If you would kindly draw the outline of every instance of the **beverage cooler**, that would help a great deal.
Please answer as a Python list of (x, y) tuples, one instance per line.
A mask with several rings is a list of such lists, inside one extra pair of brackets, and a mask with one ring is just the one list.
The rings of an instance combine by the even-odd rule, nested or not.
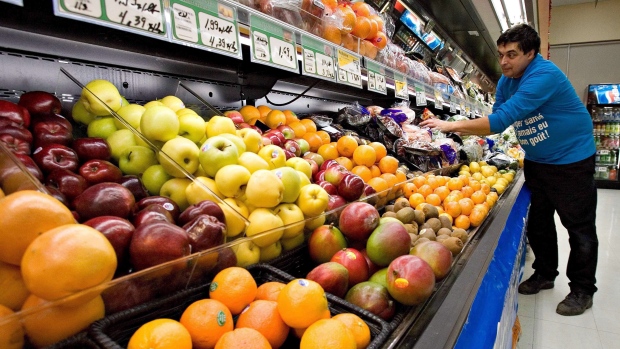
[(620, 141), (620, 94), (619, 90), (620, 84), (590, 84), (588, 90), (587, 107), (592, 117), (593, 123), (593, 134), (597, 150), (596, 153), (596, 162), (595, 177), (598, 188), (611, 188), (616, 189), (620, 188), (620, 182), (618, 182), (619, 151)]

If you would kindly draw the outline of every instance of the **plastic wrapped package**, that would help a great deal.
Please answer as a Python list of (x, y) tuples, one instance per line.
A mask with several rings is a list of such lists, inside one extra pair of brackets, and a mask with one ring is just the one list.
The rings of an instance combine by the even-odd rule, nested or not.
[(417, 126), (411, 124), (407, 124), (402, 126), (403, 132), (403, 137), (410, 142), (428, 143), (432, 143), (432, 136), (428, 129), (424, 129)]
[(383, 108), (379, 106), (367, 106), (366, 108), (371, 116), (371, 117), (375, 117), (378, 115), (380, 115), (381, 111), (385, 108)]
[(407, 118), (403, 123), (411, 124), (415, 122), (416, 113), (410, 107), (410, 101), (407, 101), (404, 100), (397, 102), (392, 105), (392, 108), (399, 110), (406, 115)]
[(483, 144), (486, 144), (482, 138), (475, 136), (467, 136), (469, 137), (464, 137), (463, 142), (462, 150), (463, 150), (467, 157), (467, 162), (476, 162), (482, 160), (484, 152)]
[(237, 0), (235, 1), (243, 5), (247, 6), (251, 8), (258, 9), (259, 1), (260, 0)]
[(339, 110), (337, 122), (340, 123), (345, 122), (351, 125), (356, 126), (362, 125), (368, 123), (371, 119), (370, 112), (366, 108), (355, 102), (352, 106), (346, 107)]
[(501, 152), (495, 152), (487, 154), (489, 155), (484, 158), (488, 165), (496, 166), (500, 170), (509, 168), (511, 169), (518, 169), (518, 160), (508, 155)]
[(301, 10), (302, 0), (258, 0), (258, 10), (264, 13), (305, 31), (306, 27), (301, 15)]
[(425, 65), (417, 61), (411, 60), (410, 59), (411, 63), (412, 71), (410, 72), (410, 76), (414, 78), (427, 84), (431, 84), (432, 80), (431, 81), (430, 73), (431, 73)]
[(437, 72), (429, 72), (429, 74), (432, 84), (439, 83), (447, 85), (450, 85), (450, 81), (449, 78), (442, 74)]
[(442, 151), (449, 165), (455, 164), (459, 162), (459, 155), (460, 145), (456, 143), (453, 139), (449, 138), (438, 138), (433, 141), (435, 146), (439, 147)]

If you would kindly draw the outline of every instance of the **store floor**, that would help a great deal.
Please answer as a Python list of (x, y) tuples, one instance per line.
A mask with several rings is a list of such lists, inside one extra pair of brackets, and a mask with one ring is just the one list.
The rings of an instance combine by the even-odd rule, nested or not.
[[(558, 233), (560, 274), (555, 281), (555, 288), (543, 291), (535, 295), (519, 295), (518, 315), (522, 329), (522, 333), (517, 348), (522, 349), (605, 349), (620, 348), (620, 279), (618, 269), (620, 262), (620, 235), (617, 230), (620, 225), (620, 190), (598, 189), (597, 230), (599, 241), (599, 255), (597, 271), (597, 286), (599, 290), (595, 295), (593, 307), (580, 316), (567, 317), (556, 314), (555, 310), (557, 305), (569, 292), (568, 281), (565, 272), (569, 249), (567, 232), (562, 226), (556, 214), (556, 223)], [(523, 280), (527, 279), (534, 272), (531, 267), (533, 256), (530, 250), (527, 256)]]

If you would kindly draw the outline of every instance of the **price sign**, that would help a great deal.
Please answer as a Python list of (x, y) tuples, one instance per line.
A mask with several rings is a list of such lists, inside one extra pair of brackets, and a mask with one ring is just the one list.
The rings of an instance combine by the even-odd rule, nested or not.
[(267, 18), (263, 18), (257, 14), (250, 13), (250, 36), (252, 44), (252, 48), (251, 61), (276, 67), (296, 72), (298, 71), (296, 46), (294, 40), (294, 32), (284, 28), (279, 24)]
[(338, 82), (360, 88), (362, 88), (361, 73), (361, 56), (351, 53), (345, 51), (337, 48), (336, 52), (337, 60), (338, 78)]
[(402, 74), (401, 74), (394, 72), (394, 75), (395, 97), (407, 100), (409, 100), (408, 82), (407, 81), (406, 77)]
[(385, 74), (386, 68), (378, 63), (369, 59), (365, 59), (368, 76), (368, 80), (367, 85), (369, 91), (377, 92), (386, 95), (387, 93)]
[(449, 97), (450, 113), (456, 113), (457, 106), (455, 101), (453, 97)]
[(425, 106), (427, 105), (426, 96), (425, 90), (423, 85), (417, 84), (415, 84), (416, 96), (416, 106)]
[(443, 108), (443, 104), (444, 100), (442, 94), (442, 93), (440, 90), (434, 89), (433, 93), (434, 91), (435, 102), (434, 104), (436, 109), (442, 110)]
[(302, 35), (301, 37), (302, 53), (302, 62), (303, 64), (302, 75), (307, 75), (329, 80), (335, 81), (336, 77), (336, 69), (333, 55), (335, 51), (334, 47), (331, 45), (313, 38), (307, 35)]
[(465, 105), (463, 100), (460, 100), (460, 115), (466, 116), (466, 112)]
[(143, 35), (151, 36), (163, 39), (168, 39), (165, 20), (163, 2), (162, 0), (54, 0), (54, 9), (55, 15), (106, 26)]
[(172, 24), (172, 42), (177, 41), (190, 42), (195, 44), (199, 47), (211, 51), (231, 56), (240, 59), (242, 58), (239, 44), (239, 40), (237, 26), (237, 16), (236, 9), (225, 4), (222, 4), (215, 0), (205, 0), (201, 2), (194, 2), (190, 0), (171, 0), (170, 4)]

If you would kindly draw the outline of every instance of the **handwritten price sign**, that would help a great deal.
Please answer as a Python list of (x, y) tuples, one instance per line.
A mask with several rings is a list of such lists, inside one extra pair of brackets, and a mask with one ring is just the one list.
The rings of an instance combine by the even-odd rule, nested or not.
[(358, 55), (352, 54), (340, 49), (337, 49), (338, 75), (338, 82), (353, 86), (355, 87), (362, 88), (361, 75), (361, 57)]
[(70, 12), (91, 17), (98, 18), (102, 16), (102, 8), (100, 0), (63, 0), (62, 3), (63, 7)]
[(302, 34), (301, 39), (303, 66), (302, 75), (314, 76), (316, 77), (333, 81), (336, 79), (335, 70), (335, 66), (333, 54), (335, 50), (333, 46), (307, 35)]
[(376, 62), (372, 61), (368, 59), (365, 59), (368, 76), (368, 80), (367, 85), (369, 91), (377, 92), (386, 95), (387, 93), (385, 73), (386, 72), (386, 68)]
[(252, 51), (251, 60), (254, 62), (265, 64), (296, 72), (298, 71), (298, 66), (297, 53), (294, 38), (294, 32), (284, 28), (279, 24), (267, 18), (250, 12), (250, 28), (252, 44)]
[(165, 34), (165, 28), (161, 1), (143, 0), (105, 0), (106, 11), (106, 15), (110, 21), (127, 27), (144, 30), (158, 34)]
[(395, 93), (395, 97), (400, 98), (405, 100), (409, 100), (408, 85), (407, 80), (402, 74), (394, 73), (394, 84), (395, 86), (394, 91)]

